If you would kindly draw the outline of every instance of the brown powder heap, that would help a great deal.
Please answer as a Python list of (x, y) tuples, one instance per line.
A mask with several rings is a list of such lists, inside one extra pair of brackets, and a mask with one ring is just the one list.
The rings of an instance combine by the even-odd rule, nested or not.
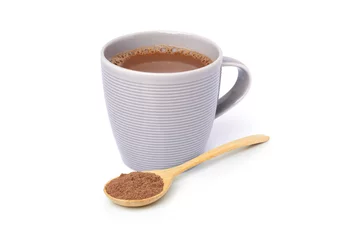
[(105, 189), (108, 194), (113, 197), (119, 199), (132, 200), (136, 200), (148, 198), (156, 195), (160, 193), (163, 189), (164, 184), (161, 177), (153, 173), (136, 172), (132, 172), (128, 174), (121, 174), (119, 177), (112, 180), (106, 185)]

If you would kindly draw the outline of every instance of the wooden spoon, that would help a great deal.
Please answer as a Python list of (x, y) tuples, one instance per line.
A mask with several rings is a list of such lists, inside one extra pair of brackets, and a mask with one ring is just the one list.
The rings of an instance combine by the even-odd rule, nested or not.
[[(104, 191), (107, 197), (115, 203), (122, 206), (129, 207), (139, 207), (143, 206), (148, 205), (158, 200), (167, 193), (175, 177), (185, 171), (201, 163), (232, 150), (248, 146), (266, 142), (269, 140), (269, 137), (264, 135), (254, 135), (245, 137), (225, 144), (211, 150), (185, 163), (178, 166), (167, 169), (161, 170), (146, 171), (159, 175), (163, 179), (164, 185), (162, 192), (156, 195), (149, 198), (137, 200), (130, 200), (118, 199), (111, 196), (106, 192), (106, 188), (104, 186)], [(105, 186), (111, 181), (110, 180)]]

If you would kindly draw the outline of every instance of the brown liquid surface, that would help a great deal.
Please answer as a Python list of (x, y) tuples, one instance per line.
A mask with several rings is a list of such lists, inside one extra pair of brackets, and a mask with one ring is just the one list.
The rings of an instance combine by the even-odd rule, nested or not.
[(213, 62), (212, 60), (206, 56), (197, 52), (182, 48), (171, 46), (161, 45), (159, 46), (144, 47), (121, 53), (114, 56), (110, 61), (114, 64), (128, 69), (145, 72), (163, 73), (167, 73), (180, 72), (192, 70), (203, 67)]

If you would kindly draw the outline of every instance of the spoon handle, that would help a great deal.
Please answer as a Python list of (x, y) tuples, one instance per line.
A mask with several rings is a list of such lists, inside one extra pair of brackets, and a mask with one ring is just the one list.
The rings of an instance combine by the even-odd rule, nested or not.
[(253, 136), (248, 136), (222, 145), (202, 154), (199, 156), (185, 163), (175, 167), (168, 169), (169, 173), (171, 170), (172, 176), (176, 176), (185, 171), (197, 165), (229, 151), (244, 147), (253, 145), (266, 142), (269, 140), (269, 137), (264, 135), (251, 135)]

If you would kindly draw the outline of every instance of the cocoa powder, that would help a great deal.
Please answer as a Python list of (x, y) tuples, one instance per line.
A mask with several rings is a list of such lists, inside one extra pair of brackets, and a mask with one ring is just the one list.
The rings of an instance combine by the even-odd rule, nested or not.
[(113, 197), (118, 199), (131, 200), (138, 200), (148, 198), (156, 195), (160, 193), (163, 189), (164, 184), (161, 177), (153, 173), (136, 172), (132, 172), (128, 174), (121, 174), (119, 177), (112, 180), (106, 185), (105, 189), (108, 194)]

